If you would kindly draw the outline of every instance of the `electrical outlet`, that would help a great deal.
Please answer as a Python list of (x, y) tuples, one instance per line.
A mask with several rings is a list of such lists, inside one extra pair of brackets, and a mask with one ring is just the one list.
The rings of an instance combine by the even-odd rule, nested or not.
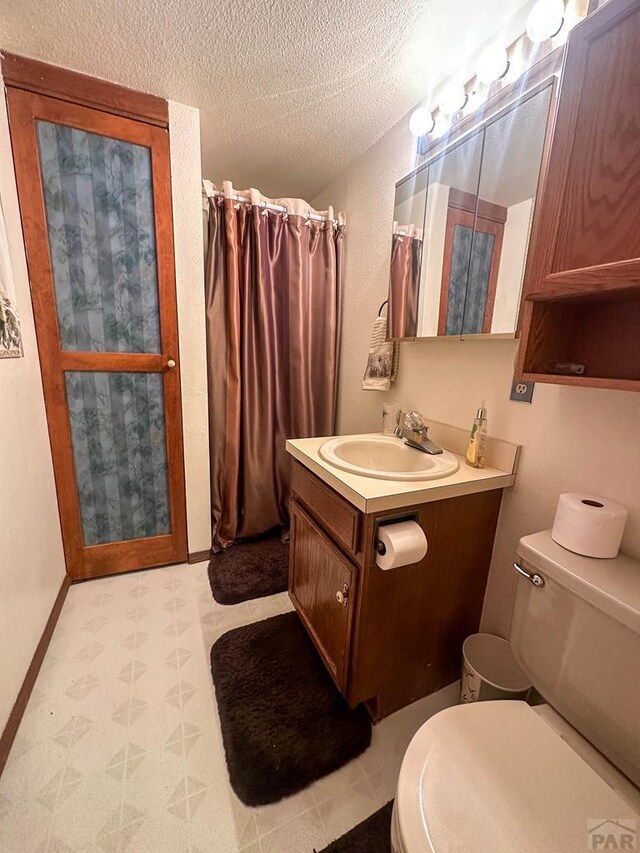
[(510, 399), (513, 401), (531, 403), (535, 384), (533, 381), (526, 381), (518, 379), (514, 377), (511, 388)]

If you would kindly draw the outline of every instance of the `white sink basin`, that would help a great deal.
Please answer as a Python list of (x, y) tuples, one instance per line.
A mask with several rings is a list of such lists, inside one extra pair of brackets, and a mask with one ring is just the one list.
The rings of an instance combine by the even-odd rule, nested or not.
[(447, 451), (437, 455), (431, 455), (409, 447), (399, 437), (381, 436), (345, 437), (338, 437), (330, 439), (322, 444), (319, 449), (320, 458), (340, 469), (357, 475), (380, 479), (405, 481), (438, 479), (450, 476), (458, 470), (459, 462), (455, 455)]

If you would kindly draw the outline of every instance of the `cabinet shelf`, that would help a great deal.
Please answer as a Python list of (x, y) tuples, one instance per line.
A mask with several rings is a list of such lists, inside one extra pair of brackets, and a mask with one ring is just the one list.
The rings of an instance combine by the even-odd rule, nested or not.
[(544, 278), (542, 287), (529, 293), (525, 298), (532, 302), (561, 302), (578, 304), (584, 302), (603, 302), (636, 299), (640, 294), (640, 261), (634, 260), (619, 262), (549, 274)]
[(636, 380), (625, 380), (603, 377), (594, 377), (586, 375), (580, 376), (561, 375), (550, 373), (531, 373), (525, 372), (522, 376), (523, 380), (531, 382), (570, 386), (573, 387), (590, 388), (640, 392), (640, 379)]
[[(636, 288), (634, 296), (623, 300), (591, 301), (533, 301), (529, 331), (525, 345), (522, 374), (528, 379), (580, 387), (596, 387), (623, 390), (640, 390), (640, 288)], [(554, 368), (562, 362), (585, 365), (585, 375), (578, 376), (556, 373)]]

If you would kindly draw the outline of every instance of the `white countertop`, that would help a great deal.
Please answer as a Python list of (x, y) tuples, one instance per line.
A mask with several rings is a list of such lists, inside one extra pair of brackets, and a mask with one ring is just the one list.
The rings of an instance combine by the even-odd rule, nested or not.
[(403, 481), (385, 480), (355, 475), (337, 468), (322, 459), (317, 451), (329, 437), (287, 440), (286, 447), (288, 453), (315, 474), (356, 507), (366, 513), (398, 508), (433, 501), (512, 486), (516, 478), (516, 474), (493, 467), (476, 469), (466, 464), (465, 459), (457, 453), (460, 464), (458, 471), (451, 475), (440, 479), (416, 481)]

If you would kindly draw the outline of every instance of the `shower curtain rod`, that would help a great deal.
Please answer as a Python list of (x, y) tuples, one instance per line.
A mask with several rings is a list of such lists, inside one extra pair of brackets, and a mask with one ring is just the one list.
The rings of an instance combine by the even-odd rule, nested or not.
[[(225, 197), (223, 191), (217, 190), (210, 186), (206, 186), (211, 183), (203, 179), (203, 195), (210, 197)], [(290, 211), (284, 206), (270, 203), (262, 201), (256, 203), (259, 207), (277, 212), (286, 213)], [(323, 222), (331, 221), (334, 226), (336, 223), (336, 219), (330, 220), (328, 218), (315, 213), (307, 212), (305, 218), (309, 220)], [(246, 196), (242, 196), (235, 193), (229, 197), (230, 199), (244, 204), (252, 204), (251, 199)]]

